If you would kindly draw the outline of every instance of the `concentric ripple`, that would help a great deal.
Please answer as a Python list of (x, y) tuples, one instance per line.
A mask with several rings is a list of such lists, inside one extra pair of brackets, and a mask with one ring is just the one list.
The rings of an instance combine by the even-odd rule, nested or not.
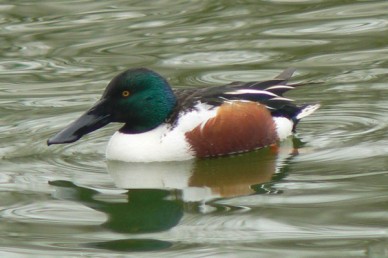
[[(313, 154), (307, 155), (311, 158), (319, 160), (354, 160), (377, 156), (383, 156), (388, 154), (388, 148), (385, 147), (386, 141), (378, 140), (384, 138), (388, 125), (384, 117), (385, 108), (361, 103), (357, 109), (353, 106), (341, 105), (330, 106), (332, 107), (324, 107), (314, 116), (309, 117), (303, 124), (303, 131), (307, 130), (311, 133), (307, 135), (299, 130), (304, 139), (310, 143), (308, 144), (318, 150)], [(369, 146), (374, 146), (372, 150)], [(353, 142), (359, 142), (356, 144)]]

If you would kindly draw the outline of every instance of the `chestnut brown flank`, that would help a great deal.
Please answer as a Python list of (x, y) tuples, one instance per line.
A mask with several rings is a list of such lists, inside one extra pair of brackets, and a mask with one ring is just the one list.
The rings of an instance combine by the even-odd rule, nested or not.
[(209, 119), (204, 125), (199, 125), (185, 134), (186, 138), (191, 146), (197, 157), (206, 157), (226, 155), (233, 153), (244, 152), (260, 148), (275, 143), (278, 139), (274, 122), (270, 113), (266, 107), (255, 102), (233, 102), (222, 104), (217, 111), (217, 115), (213, 118)]

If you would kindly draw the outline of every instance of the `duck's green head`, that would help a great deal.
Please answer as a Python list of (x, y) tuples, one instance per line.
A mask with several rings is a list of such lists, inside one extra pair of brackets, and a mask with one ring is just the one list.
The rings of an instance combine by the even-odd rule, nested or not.
[(150, 70), (143, 68), (130, 69), (116, 76), (108, 85), (100, 100), (90, 109), (78, 119), (48, 140), (48, 145), (53, 144), (68, 143), (76, 141), (84, 135), (96, 130), (106, 125), (111, 122), (120, 122), (125, 124), (121, 131), (128, 133), (139, 133), (148, 131), (153, 129), (164, 122), (171, 114), (176, 104), (176, 98), (171, 88), (166, 80), (158, 74)]

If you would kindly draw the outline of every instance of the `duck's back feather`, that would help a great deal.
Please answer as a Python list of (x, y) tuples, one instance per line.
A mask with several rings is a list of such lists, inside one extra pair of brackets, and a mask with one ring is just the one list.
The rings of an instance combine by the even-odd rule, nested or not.
[(292, 120), (297, 123), (299, 119), (298, 115), (309, 105), (303, 105), (299, 106), (295, 105), (291, 99), (283, 97), (284, 93), (297, 87), (304, 84), (288, 84), (288, 82), (295, 70), (294, 68), (288, 68), (271, 80), (256, 82), (235, 82), (225, 85), (202, 88), (174, 89), (174, 92), (178, 99), (178, 105), (168, 121), (174, 121), (177, 117), (179, 112), (192, 109), (199, 102), (208, 104), (217, 107), (228, 101), (250, 101), (257, 102), (267, 107), (272, 116), (277, 117), (285, 117)]

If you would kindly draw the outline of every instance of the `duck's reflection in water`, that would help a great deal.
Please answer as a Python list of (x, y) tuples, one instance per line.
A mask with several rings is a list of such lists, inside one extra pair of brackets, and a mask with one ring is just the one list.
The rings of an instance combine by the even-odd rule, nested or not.
[[(181, 162), (147, 163), (136, 163), (108, 162), (108, 169), (117, 187), (125, 191), (119, 195), (105, 195), (93, 189), (78, 186), (68, 181), (54, 181), (50, 183), (56, 187), (55, 198), (72, 200), (107, 214), (107, 220), (102, 226), (112, 231), (123, 233), (130, 233), (135, 234), (157, 232), (169, 230), (179, 223), (185, 212), (201, 211), (200, 205), (210, 205), (210, 200), (255, 194), (270, 191), (272, 184), (284, 177), (287, 161), (295, 153), (295, 149), (291, 146), (283, 144), (280, 148), (267, 148), (254, 152), (232, 157)], [(162, 249), (169, 247), (173, 243), (150, 239), (126, 239), (105, 242), (93, 243), (89, 245), (106, 249), (133, 251)]]
[(264, 183), (271, 181), (274, 174), (280, 172), (282, 162), (278, 162), (279, 156), (271, 149), (264, 149), (259, 151), (238, 156), (182, 162), (138, 163), (108, 162), (108, 169), (117, 187), (125, 189), (179, 189), (183, 202), (194, 202), (205, 201), (217, 198), (225, 198), (253, 194), (255, 191), (252, 186)]

